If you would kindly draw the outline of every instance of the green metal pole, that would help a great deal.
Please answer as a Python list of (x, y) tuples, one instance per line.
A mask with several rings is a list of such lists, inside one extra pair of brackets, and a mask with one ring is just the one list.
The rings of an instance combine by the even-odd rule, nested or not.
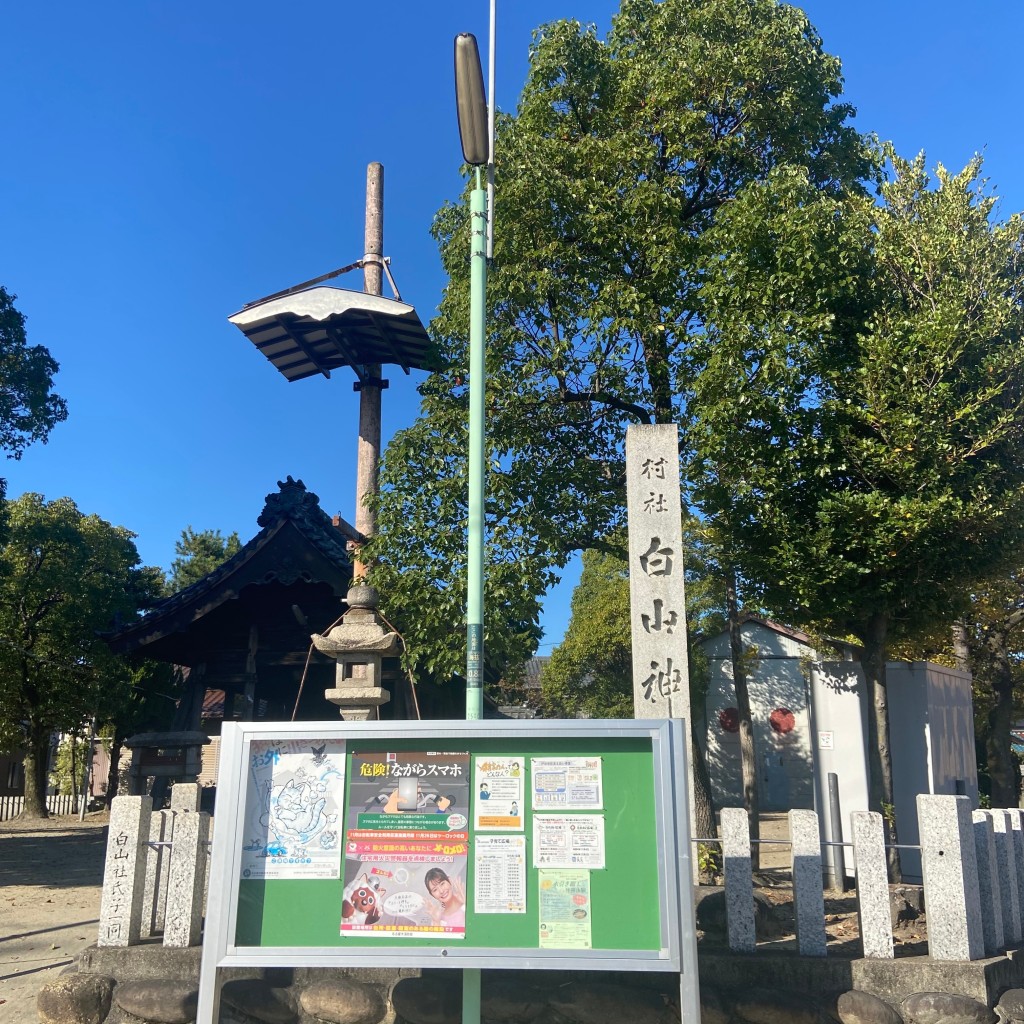
[(483, 707), (484, 557), (485, 405), (485, 335), (487, 263), (486, 254), (487, 212), (486, 193), (482, 186), (480, 168), (476, 167), (476, 185), (470, 196), (471, 226), (470, 381), (469, 453), (468, 460), (468, 555), (466, 720), (481, 720)]

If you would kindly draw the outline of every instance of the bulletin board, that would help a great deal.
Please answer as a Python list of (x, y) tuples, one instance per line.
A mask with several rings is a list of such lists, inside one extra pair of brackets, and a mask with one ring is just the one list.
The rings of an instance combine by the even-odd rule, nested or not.
[(219, 966), (358, 966), (655, 970), (696, 973), (690, 838), (686, 797), (687, 725), (681, 720), (555, 721), (482, 721), (390, 722), (224, 723), (200, 990), (206, 990)]

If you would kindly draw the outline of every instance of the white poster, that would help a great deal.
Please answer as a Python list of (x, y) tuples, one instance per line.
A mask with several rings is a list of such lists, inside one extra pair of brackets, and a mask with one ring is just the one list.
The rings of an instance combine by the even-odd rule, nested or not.
[(522, 831), (524, 827), (524, 758), (486, 755), (474, 759), (474, 828), (479, 831)]
[(253, 740), (250, 745), (249, 772), (240, 877), (247, 879), (339, 879), (341, 860), (341, 817), (344, 801), (345, 741), (323, 740)]
[(605, 865), (605, 832), (603, 815), (535, 815), (533, 819), (533, 866), (537, 868), (558, 868), (603, 869)]
[(526, 913), (526, 856), (525, 835), (508, 835), (504, 836), (477, 836), (474, 845), (474, 913), (517, 914)]
[(602, 779), (602, 763), (600, 757), (566, 757), (562, 758), (532, 758), (531, 764), (533, 799), (532, 806), (534, 810), (603, 810)]

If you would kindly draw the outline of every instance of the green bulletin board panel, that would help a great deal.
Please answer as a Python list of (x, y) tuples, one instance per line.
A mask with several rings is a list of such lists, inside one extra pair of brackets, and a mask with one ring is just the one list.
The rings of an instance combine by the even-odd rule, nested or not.
[[(525, 767), (526, 905), (526, 914), (476, 914), (474, 910), (473, 847), (475, 836), (470, 819), (465, 938), (405, 938), (339, 934), (344, 879), (240, 879), (234, 940), (238, 947), (391, 948), (468, 947), (538, 949), (539, 919), (538, 871), (532, 863), (531, 757), (598, 756), (602, 759), (603, 811), (577, 813), (604, 815), (605, 824), (605, 868), (590, 871), (592, 917), (591, 930), (592, 950), (659, 951), (663, 945), (663, 895), (660, 881), (656, 805), (656, 768), (652, 739), (645, 737), (623, 737), (610, 741), (607, 737), (566, 735), (562, 737), (473, 738), (447, 737), (441, 745), (448, 750), (467, 750), (472, 760), (487, 755), (524, 756)], [(364, 739), (346, 737), (347, 780), (352, 778), (352, 753), (386, 750), (399, 752), (424, 750), (425, 739)], [(439, 743), (436, 733), (429, 746)]]

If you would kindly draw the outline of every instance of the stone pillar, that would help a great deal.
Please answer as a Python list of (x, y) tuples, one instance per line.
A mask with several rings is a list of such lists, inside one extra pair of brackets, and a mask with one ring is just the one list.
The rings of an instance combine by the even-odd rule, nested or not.
[(176, 783), (171, 787), (170, 811), (198, 811), (200, 806), (200, 785), (196, 782), (190, 783)]
[(1018, 887), (1018, 900), (1020, 919), (1020, 937), (1017, 941), (1024, 941), (1024, 832), (1022, 832), (1021, 813), (1019, 809), (1013, 808), (1006, 810), (1011, 828), (1012, 846), (1015, 862)]
[(864, 958), (893, 959), (894, 955), (884, 831), (882, 816), (876, 812), (855, 812), (851, 815), (853, 834), (858, 913)]
[(984, 937), (977, 883), (978, 875), (970, 802), (966, 796), (918, 794), (917, 801), (925, 904), (927, 911), (929, 955), (936, 960), (975, 960), (984, 957)]
[(1010, 820), (1010, 812), (1003, 810), (991, 810), (985, 812), (991, 819), (993, 828), (999, 889), (1002, 899), (1002, 919), (1005, 944), (1014, 946), (1022, 940), (1022, 927), (1019, 884), (1013, 840), (1013, 832)]
[(994, 956), (1005, 948), (998, 868), (993, 828), (991, 818), (982, 810), (972, 812), (973, 830), (978, 871), (978, 889), (981, 908), (985, 953), (990, 956)]
[(148, 938), (163, 931), (165, 916), (165, 907), (170, 859), (170, 848), (161, 844), (171, 842), (173, 831), (173, 812), (168, 810), (152, 812), (149, 836), (149, 845), (146, 850), (146, 866), (144, 907), (140, 933), (142, 938)]
[(200, 940), (207, 857), (206, 843), (209, 831), (209, 814), (183, 811), (175, 816), (163, 946), (181, 948), (199, 944)]
[(751, 849), (747, 814), (743, 808), (723, 808), (721, 812), (721, 831), (724, 871), (726, 916), (729, 949), (735, 952), (754, 952), (756, 948), (756, 939)]
[(145, 890), (146, 848), (143, 844), (149, 838), (152, 802), (149, 796), (120, 796), (112, 801), (101, 903), (98, 946), (129, 946), (139, 943)]
[(823, 878), (818, 816), (813, 810), (791, 810), (788, 815), (791, 846), (794, 907), (799, 954), (809, 956), (826, 956), (826, 939), (824, 921)]

